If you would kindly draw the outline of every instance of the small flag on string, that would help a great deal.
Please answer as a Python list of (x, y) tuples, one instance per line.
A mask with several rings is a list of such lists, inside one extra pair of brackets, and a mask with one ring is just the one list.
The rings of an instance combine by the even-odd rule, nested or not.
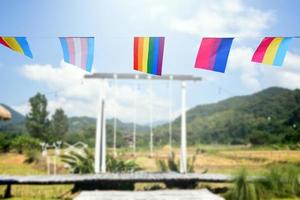
[(91, 72), (93, 62), (94, 50), (94, 37), (59, 37), (60, 41), (63, 51), (64, 57), (64, 61), (71, 64), (79, 67), (86, 71)]
[(164, 44), (165, 38), (163, 37), (134, 37), (134, 70), (156, 75), (161, 75), (162, 71), (163, 56), (164, 50)]
[(195, 68), (204, 69), (224, 73), (225, 71), (226, 66), (228, 57), (232, 43), (232, 42), (234, 38), (203, 38), (197, 55), (195, 66)]
[(33, 58), (33, 56), (28, 44), (26, 37), (0, 37), (0, 44), (9, 48), (15, 51), (28, 57)]
[(292, 39), (291, 37), (265, 37), (260, 44), (253, 55), (252, 60), (252, 62), (254, 62), (272, 65), (280, 66), (282, 65), (287, 52), (287, 51)]

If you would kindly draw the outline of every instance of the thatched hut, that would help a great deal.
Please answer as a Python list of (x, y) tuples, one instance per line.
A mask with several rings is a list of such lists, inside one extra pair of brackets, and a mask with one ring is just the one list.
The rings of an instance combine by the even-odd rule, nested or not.
[(12, 117), (11, 113), (4, 107), (0, 105), (0, 120), (10, 120)]

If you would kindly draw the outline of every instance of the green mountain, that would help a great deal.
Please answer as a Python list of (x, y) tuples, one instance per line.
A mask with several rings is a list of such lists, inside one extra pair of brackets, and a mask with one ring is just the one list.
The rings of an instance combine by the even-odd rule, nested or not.
[[(251, 95), (234, 97), (215, 103), (204, 105), (199, 105), (187, 111), (187, 136), (189, 144), (210, 143), (216, 143), (235, 144), (248, 143), (259, 144), (296, 142), (300, 141), (300, 89), (292, 90), (276, 87), (272, 87)], [(69, 117), (69, 131), (68, 138), (75, 141), (80, 140), (90, 140), (90, 144), (94, 142), (96, 119), (88, 117)], [(12, 112), (13, 120), (6, 122), (0, 122), (0, 131), (13, 132), (25, 132), (24, 116), (17, 112), (7, 106), (3, 105)], [(168, 123), (154, 127), (154, 144), (162, 146), (168, 144), (169, 136)], [(117, 134), (120, 141), (120, 145), (126, 144), (126, 140), (132, 136), (133, 123), (124, 123), (117, 119)], [(145, 126), (137, 125), (137, 141), (139, 146), (146, 146), (149, 142), (149, 127)], [(180, 117), (172, 122), (173, 137), (174, 143), (180, 144)], [(107, 138), (108, 143), (112, 143), (113, 125), (113, 119), (107, 119)]]
[[(187, 113), (187, 126), (188, 142), (192, 144), (205, 143), (246, 143), (252, 140), (254, 136), (264, 140), (267, 138), (272, 142), (277, 142), (286, 139), (287, 135), (291, 134), (290, 125), (286, 122), (297, 118), (297, 110), (300, 111), (300, 89), (292, 90), (275, 87), (272, 87), (251, 95), (234, 97), (216, 103), (197, 106), (191, 109)], [(168, 140), (168, 125), (159, 126), (155, 131), (156, 141), (163, 144)], [(180, 117), (173, 122), (174, 141), (178, 143), (180, 136)], [(297, 129), (294, 134), (298, 133)]]
[(96, 122), (95, 118), (87, 117), (69, 117), (69, 131), (67, 132), (71, 133), (75, 133), (79, 131), (77, 130), (81, 130), (85, 127), (90, 127), (90, 126), (94, 127)]
[[(25, 132), (25, 118), (24, 116), (7, 105), (1, 104), (3, 106), (12, 113), (12, 119), (8, 121), (0, 121), (0, 131), (17, 132)], [(69, 120), (69, 133), (77, 133), (85, 129), (90, 128), (95, 128), (96, 124), (96, 119), (91, 117), (86, 117), (82, 116), (84, 117), (70, 117)], [(131, 133), (133, 129), (133, 123), (125, 123), (117, 119), (117, 127), (118, 131), (121, 131), (125, 133)], [(137, 123), (136, 129), (137, 127), (137, 132), (145, 132), (149, 130), (149, 126), (138, 125)], [(114, 120), (112, 119), (108, 119), (107, 121), (107, 125), (109, 126), (113, 126)]]
[[(86, 127), (91, 127), (95, 128), (96, 124), (96, 120), (95, 118), (87, 117), (70, 117), (69, 120), (69, 133), (75, 133), (79, 130), (81, 130), (85, 128)], [(133, 123), (125, 123), (117, 119), (116, 122), (118, 132), (119, 131), (121, 131), (125, 133), (131, 133), (133, 129)], [(137, 132), (143, 133), (149, 130), (149, 128), (148, 126), (138, 125), (137, 123), (136, 129), (137, 127)], [(112, 127), (113, 127), (114, 121), (113, 119), (107, 119), (106, 124)]]
[(0, 104), (0, 105), (4, 107), (9, 111), (10, 111), (12, 115), (12, 119), (8, 121), (0, 121), (0, 131), (3, 130), (7, 130), (13, 132), (20, 132), (24, 131), (24, 123), (25, 117), (21, 114), (10, 107), (4, 104)]

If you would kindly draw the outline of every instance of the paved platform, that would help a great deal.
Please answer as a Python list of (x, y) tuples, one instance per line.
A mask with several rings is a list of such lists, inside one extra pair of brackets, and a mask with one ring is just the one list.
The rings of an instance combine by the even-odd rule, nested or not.
[(91, 191), (87, 192), (84, 191), (79, 194), (80, 195), (75, 198), (75, 200), (223, 200), (225, 199), (221, 197), (210, 192), (210, 191), (206, 189), (203, 189), (199, 190), (170, 190), (148, 191), (130, 191), (126, 192), (122, 191)]

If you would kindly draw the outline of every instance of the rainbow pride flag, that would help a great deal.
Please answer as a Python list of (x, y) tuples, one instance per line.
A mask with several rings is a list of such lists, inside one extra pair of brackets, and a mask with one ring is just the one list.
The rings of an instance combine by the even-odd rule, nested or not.
[(162, 71), (163, 54), (164, 50), (164, 44), (165, 38), (163, 37), (134, 37), (134, 67), (133, 65), (134, 70), (156, 75), (161, 75)]
[(287, 52), (287, 51), (292, 39), (291, 37), (265, 37), (260, 44), (253, 55), (252, 60), (252, 62), (254, 62), (272, 65), (280, 66), (282, 65)]
[(202, 69), (225, 73), (225, 70), (229, 53), (231, 48), (232, 42), (234, 38), (203, 38), (198, 52), (195, 64), (195, 68)]
[(94, 52), (94, 37), (60, 37), (60, 42), (63, 50), (64, 60), (64, 61), (73, 65), (77, 66), (86, 71), (91, 72), (92, 68)]
[(33, 58), (33, 56), (28, 44), (26, 37), (0, 37), (0, 44), (13, 50), (28, 57)]

